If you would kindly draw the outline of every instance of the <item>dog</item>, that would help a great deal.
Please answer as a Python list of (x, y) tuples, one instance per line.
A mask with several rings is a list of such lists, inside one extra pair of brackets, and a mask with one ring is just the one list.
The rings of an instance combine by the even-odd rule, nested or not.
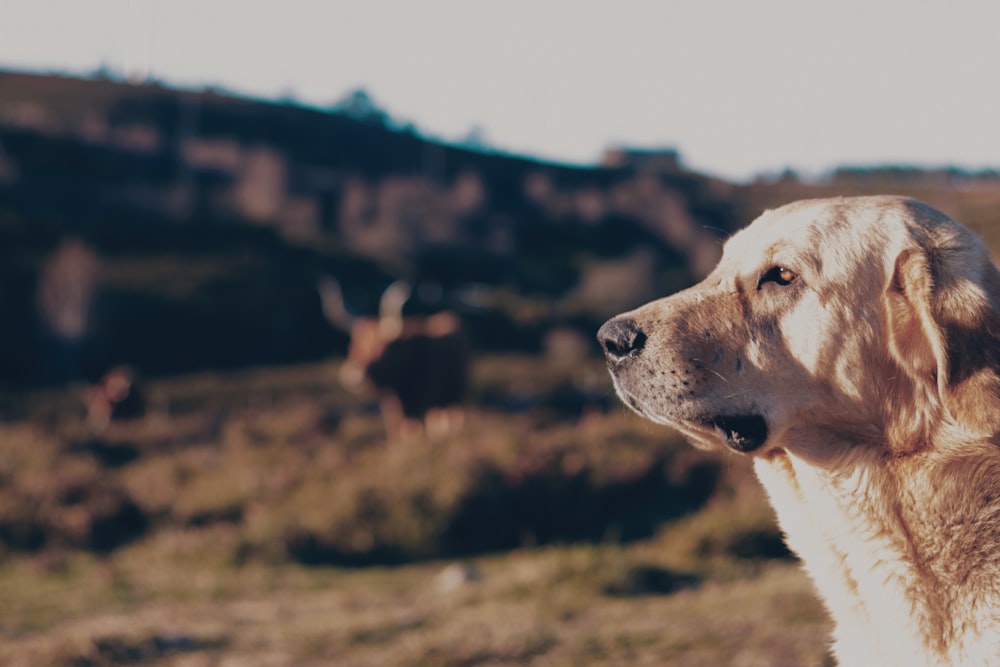
[(697, 447), (732, 450), (750, 456), (791, 549), (798, 554), (835, 623), (832, 651), (841, 666), (1000, 665), (1000, 276), (978, 236), (926, 204), (901, 196), (805, 200), (767, 211), (728, 240), (716, 269), (700, 284), (608, 320), (597, 332), (617, 393), (638, 415), (678, 430)]

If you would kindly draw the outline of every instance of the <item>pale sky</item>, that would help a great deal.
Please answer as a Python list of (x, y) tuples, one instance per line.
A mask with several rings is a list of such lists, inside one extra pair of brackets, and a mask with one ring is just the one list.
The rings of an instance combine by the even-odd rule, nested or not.
[(430, 135), (455, 141), (480, 125), (492, 145), (505, 150), (569, 162), (591, 163), (611, 144), (678, 147), (687, 166), (736, 180), (790, 166), (811, 175), (839, 164), (900, 163), (1000, 168), (1000, 3), (990, 0), (843, 0), (820, 3), (798, 0), (715, 1), (711, 0), (589, 2), (585, 0), (283, 0), (1, 0), (0, 5), (0, 67), (86, 73), (103, 64), (122, 72), (145, 73), (178, 86), (218, 85), (243, 94), (273, 99), (288, 94), (305, 103), (326, 106), (361, 85), (395, 118), (411, 122)]

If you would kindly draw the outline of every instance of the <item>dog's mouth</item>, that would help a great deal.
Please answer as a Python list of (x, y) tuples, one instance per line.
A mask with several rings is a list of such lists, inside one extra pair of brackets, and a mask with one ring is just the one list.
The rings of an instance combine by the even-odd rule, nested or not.
[(768, 436), (768, 426), (764, 417), (754, 414), (748, 415), (728, 415), (713, 417), (708, 420), (709, 424), (722, 432), (723, 438), (728, 447), (738, 452), (747, 453), (757, 450), (764, 444)]
[(632, 409), (641, 416), (654, 422), (679, 429), (703, 447), (710, 447), (712, 442), (720, 440), (732, 450), (743, 453), (751, 453), (762, 447), (770, 435), (766, 419), (760, 414), (743, 414), (710, 416), (704, 415), (696, 417), (687, 413), (693, 406), (683, 407), (675, 402), (666, 410), (656, 410), (632, 392), (616, 373), (611, 373), (619, 397)]

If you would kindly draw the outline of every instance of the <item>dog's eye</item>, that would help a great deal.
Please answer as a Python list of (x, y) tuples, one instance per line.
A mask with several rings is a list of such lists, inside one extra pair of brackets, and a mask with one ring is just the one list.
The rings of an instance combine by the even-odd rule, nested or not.
[(775, 266), (763, 273), (759, 279), (757, 289), (760, 290), (765, 283), (774, 283), (780, 286), (785, 286), (789, 285), (797, 280), (798, 276), (794, 271), (782, 266)]

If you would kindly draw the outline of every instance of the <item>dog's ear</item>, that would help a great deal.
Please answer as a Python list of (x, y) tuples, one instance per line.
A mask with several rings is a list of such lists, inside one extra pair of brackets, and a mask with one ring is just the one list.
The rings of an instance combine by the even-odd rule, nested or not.
[(942, 397), (948, 375), (948, 356), (943, 332), (934, 316), (935, 277), (928, 254), (921, 249), (907, 249), (897, 257), (885, 298), (889, 353), (905, 377), (898, 377), (891, 383), (886, 410), (889, 443), (896, 453), (917, 451), (933, 440), (935, 429), (943, 413)]
[(946, 416), (974, 433), (992, 437), (1000, 428), (1000, 315), (995, 304), (1000, 297), (1000, 279), (981, 243), (968, 232), (951, 224), (947, 243), (929, 243), (902, 251), (896, 260), (886, 297), (890, 354), (913, 385), (912, 407), (909, 411), (912, 422), (907, 437), (909, 449), (933, 436), (928, 430)]
[(929, 384), (939, 391), (943, 389), (948, 377), (948, 357), (943, 331), (934, 317), (935, 303), (935, 276), (927, 253), (918, 249), (909, 249), (902, 252), (896, 260), (892, 278), (886, 294), (886, 305), (888, 320), (889, 351), (905, 373), (914, 381), (920, 384)]

